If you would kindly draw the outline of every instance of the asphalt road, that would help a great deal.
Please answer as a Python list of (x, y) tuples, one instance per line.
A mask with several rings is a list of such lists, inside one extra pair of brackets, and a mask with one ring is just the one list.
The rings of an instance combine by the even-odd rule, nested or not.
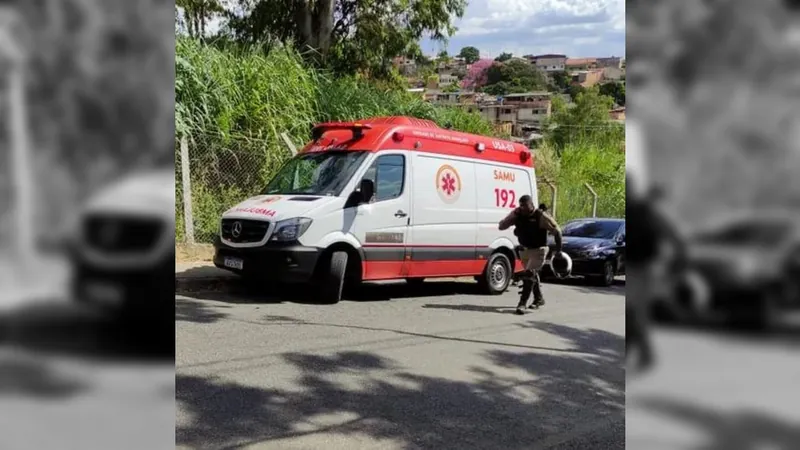
[(433, 282), (415, 291), (403, 283), (371, 287), (356, 299), (329, 306), (302, 301), (308, 294), (278, 301), (263, 290), (243, 287), (176, 295), (176, 441), (178, 448), (325, 449), (623, 449), (625, 441), (624, 282), (609, 288), (548, 284), (544, 287), (548, 302), (544, 309), (521, 316), (512, 315), (517, 290), (498, 297), (476, 295), (473, 283)]
[(0, 449), (37, 450), (48, 448), (70, 450), (164, 450), (174, 448), (174, 420), (175, 414), (174, 367), (171, 352), (159, 345), (145, 345), (148, 335), (137, 330), (126, 330), (90, 310), (80, 307), (64, 297), (37, 301), (0, 316), (4, 342), (0, 346)]
[(712, 326), (679, 329), (661, 328), (654, 333), (654, 346), (659, 360), (651, 372), (637, 377), (629, 377), (627, 383), (626, 428), (627, 448), (637, 450), (748, 450), (755, 449), (784, 450), (797, 449), (800, 444), (800, 413), (797, 381), (800, 377), (800, 362), (796, 354), (800, 346), (800, 333), (796, 325), (792, 324), (767, 335), (737, 333)]

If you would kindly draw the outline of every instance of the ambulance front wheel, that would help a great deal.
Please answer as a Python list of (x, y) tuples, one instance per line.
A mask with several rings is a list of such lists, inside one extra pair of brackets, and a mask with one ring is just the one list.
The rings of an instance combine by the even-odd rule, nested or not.
[(321, 279), (320, 301), (325, 304), (337, 304), (342, 298), (342, 294), (345, 282), (345, 278), (348, 260), (348, 254), (344, 251), (336, 251), (331, 254), (329, 263), (322, 268)]
[(479, 279), (479, 283), (482, 291), (489, 295), (499, 295), (506, 291), (511, 281), (513, 275), (513, 271), (511, 262), (505, 254), (499, 252), (493, 254), (489, 259), (483, 274)]

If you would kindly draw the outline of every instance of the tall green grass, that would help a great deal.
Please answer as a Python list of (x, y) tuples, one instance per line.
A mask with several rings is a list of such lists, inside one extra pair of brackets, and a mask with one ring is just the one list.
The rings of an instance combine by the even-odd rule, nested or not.
[[(432, 120), (443, 127), (483, 135), (496, 135), (493, 126), (478, 115), (458, 108), (435, 107), (415, 94), (354, 77), (341, 79), (305, 66), (300, 55), (290, 48), (272, 47), (268, 53), (263, 48), (207, 45), (185, 38), (176, 38), (176, 134), (189, 140), (195, 237), (198, 242), (209, 242), (218, 231), (219, 217), (229, 207), (261, 190), (290, 154), (279, 135), (284, 131), (298, 147), (307, 141), (313, 124), (325, 121), (362, 119), (366, 117), (403, 115)], [(569, 156), (568, 150), (559, 158), (555, 156), (536, 170), (552, 173), (559, 183), (575, 183), (583, 175), (599, 183), (604, 175), (596, 173), (608, 169), (609, 163), (600, 156)], [(183, 240), (183, 212), (181, 183), (177, 183), (176, 199), (177, 239)], [(569, 209), (566, 204), (587, 201), (589, 194), (585, 191), (559, 201), (559, 220)], [(576, 154), (581, 154), (595, 150), (574, 148)], [(612, 189), (603, 188), (601, 202)], [(180, 164), (176, 164), (176, 177), (180, 181)], [(609, 211), (620, 211), (609, 203), (605, 208)], [(176, 162), (180, 161), (179, 148), (176, 144)], [(573, 192), (560, 186), (560, 192)], [(581, 164), (591, 164), (581, 170)]]
[[(284, 131), (298, 147), (307, 141), (313, 124), (325, 121), (361, 119), (378, 116), (411, 116), (435, 121), (441, 126), (472, 133), (493, 135), (493, 127), (478, 115), (458, 109), (438, 108), (403, 90), (381, 86), (359, 78), (336, 78), (327, 73), (307, 68), (300, 55), (290, 48), (273, 48), (267, 53), (261, 48), (220, 47), (202, 44), (190, 39), (178, 38), (176, 45), (176, 133), (189, 140), (192, 181), (193, 210), (196, 239), (200, 242), (209, 242), (217, 231), (219, 217), (224, 210), (261, 189), (290, 155), (279, 135)], [(177, 182), (177, 239), (183, 239), (183, 211), (181, 187)], [(176, 146), (176, 162), (181, 157)]]
[(556, 215), (560, 223), (579, 218), (591, 217), (593, 210), (593, 197), (584, 184), (588, 184), (597, 194), (597, 217), (625, 217), (625, 155), (617, 145), (608, 145), (601, 142), (595, 143), (585, 142), (581, 144), (570, 144), (560, 149), (561, 156), (557, 157), (555, 148), (551, 145), (546, 145), (536, 150), (539, 200), (551, 205), (552, 190), (546, 181), (554, 182), (557, 186)]

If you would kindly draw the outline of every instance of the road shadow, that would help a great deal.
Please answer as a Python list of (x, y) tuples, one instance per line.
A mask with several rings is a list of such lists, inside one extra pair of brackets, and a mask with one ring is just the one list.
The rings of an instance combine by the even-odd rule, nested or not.
[(560, 279), (553, 277), (546, 277), (542, 279), (543, 283), (548, 284), (552, 284), (572, 287), (584, 293), (595, 294), (608, 294), (625, 295), (626, 280), (623, 278), (615, 278), (614, 283), (610, 286), (601, 286), (596, 284), (589, 278), (576, 276), (565, 279)]
[(5, 353), (0, 358), (0, 399), (11, 396), (49, 400), (63, 400), (78, 395), (91, 387), (81, 380), (61, 374), (53, 370), (51, 366), (45, 362), (38, 359), (24, 357), (15, 353)]
[(494, 313), (501, 314), (515, 314), (516, 310), (516, 306), (503, 306), (464, 304), (427, 304), (422, 307), (428, 309), (435, 309), (468, 312)]
[[(706, 450), (739, 450), (760, 448), (795, 449), (800, 441), (800, 428), (797, 424), (754, 410), (741, 409), (735, 412), (729, 411), (719, 411), (700, 405), (667, 398), (637, 395), (635, 399), (631, 399), (633, 404), (674, 421), (681, 422), (695, 430), (700, 430), (706, 436), (694, 448)], [(646, 442), (645, 435), (637, 432)], [(653, 436), (654, 441), (659, 437)], [(640, 445), (647, 445), (642, 441)]]
[(431, 280), (417, 285), (404, 282), (378, 283), (367, 283), (350, 293), (350, 298), (355, 301), (384, 301), (414, 298), (439, 297), (462, 295), (477, 296), (483, 296), (477, 283), (469, 281), (435, 281)]
[[(203, 300), (236, 304), (266, 304), (293, 303), (309, 305), (322, 305), (316, 299), (315, 291), (316, 286), (312, 284), (300, 285), (280, 285), (252, 282), (239, 279), (229, 279), (189, 289), (177, 289), (176, 294)], [(343, 301), (368, 302), (376, 302), (414, 298), (455, 296), (460, 295), (482, 296), (477, 283), (466, 281), (431, 281), (416, 285), (409, 284), (404, 281), (398, 282), (384, 282), (364, 283), (357, 287), (346, 289), (343, 295)]]
[(4, 330), (4, 344), (20, 349), (46, 355), (66, 356), (77, 359), (161, 364), (174, 362), (175, 348), (174, 321), (171, 327), (167, 324), (158, 327), (146, 321), (138, 323), (126, 323), (75, 304), (61, 302), (39, 303), (34, 306), (20, 308), (12, 312), (0, 315), (0, 325)]
[[(344, 350), (324, 355), (300, 353), (282, 355), (283, 362), (297, 371), (296, 388), (288, 389), (255, 387), (220, 378), (178, 374), (176, 378), (176, 400), (181, 408), (176, 429), (176, 444), (195, 448), (243, 448), (249, 445), (270, 445), (274, 448), (286, 447), (283, 441), (320, 435), (320, 441), (337, 435), (380, 439), (405, 449), (529, 448), (624, 448), (624, 398), (623, 337), (595, 330), (585, 331), (551, 325), (548, 332), (563, 333), (560, 338), (575, 345), (563, 354), (520, 349), (485, 351), (484, 360), (456, 380), (412, 373), (396, 361), (370, 352)], [(590, 353), (575, 353), (582, 348)]]
[(200, 302), (185, 298), (175, 297), (175, 322), (189, 322), (203, 324), (213, 323), (226, 318), (229, 315), (223, 311), (233, 307), (230, 305), (218, 304), (209, 305), (208, 303)]
[(739, 326), (724, 320), (714, 319), (693, 318), (688, 320), (678, 321), (653, 321), (653, 328), (670, 331), (698, 333), (718, 336), (726, 339), (757, 343), (791, 346), (800, 345), (800, 324), (778, 324), (765, 329), (756, 329)]

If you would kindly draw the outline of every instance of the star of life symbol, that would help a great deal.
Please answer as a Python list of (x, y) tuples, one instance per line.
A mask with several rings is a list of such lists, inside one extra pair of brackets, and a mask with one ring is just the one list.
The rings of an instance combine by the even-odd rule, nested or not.
[(455, 168), (449, 165), (443, 165), (438, 170), (436, 176), (436, 186), (437, 192), (442, 201), (446, 203), (453, 203), (457, 201), (460, 196), (462, 188), (460, 176)]

